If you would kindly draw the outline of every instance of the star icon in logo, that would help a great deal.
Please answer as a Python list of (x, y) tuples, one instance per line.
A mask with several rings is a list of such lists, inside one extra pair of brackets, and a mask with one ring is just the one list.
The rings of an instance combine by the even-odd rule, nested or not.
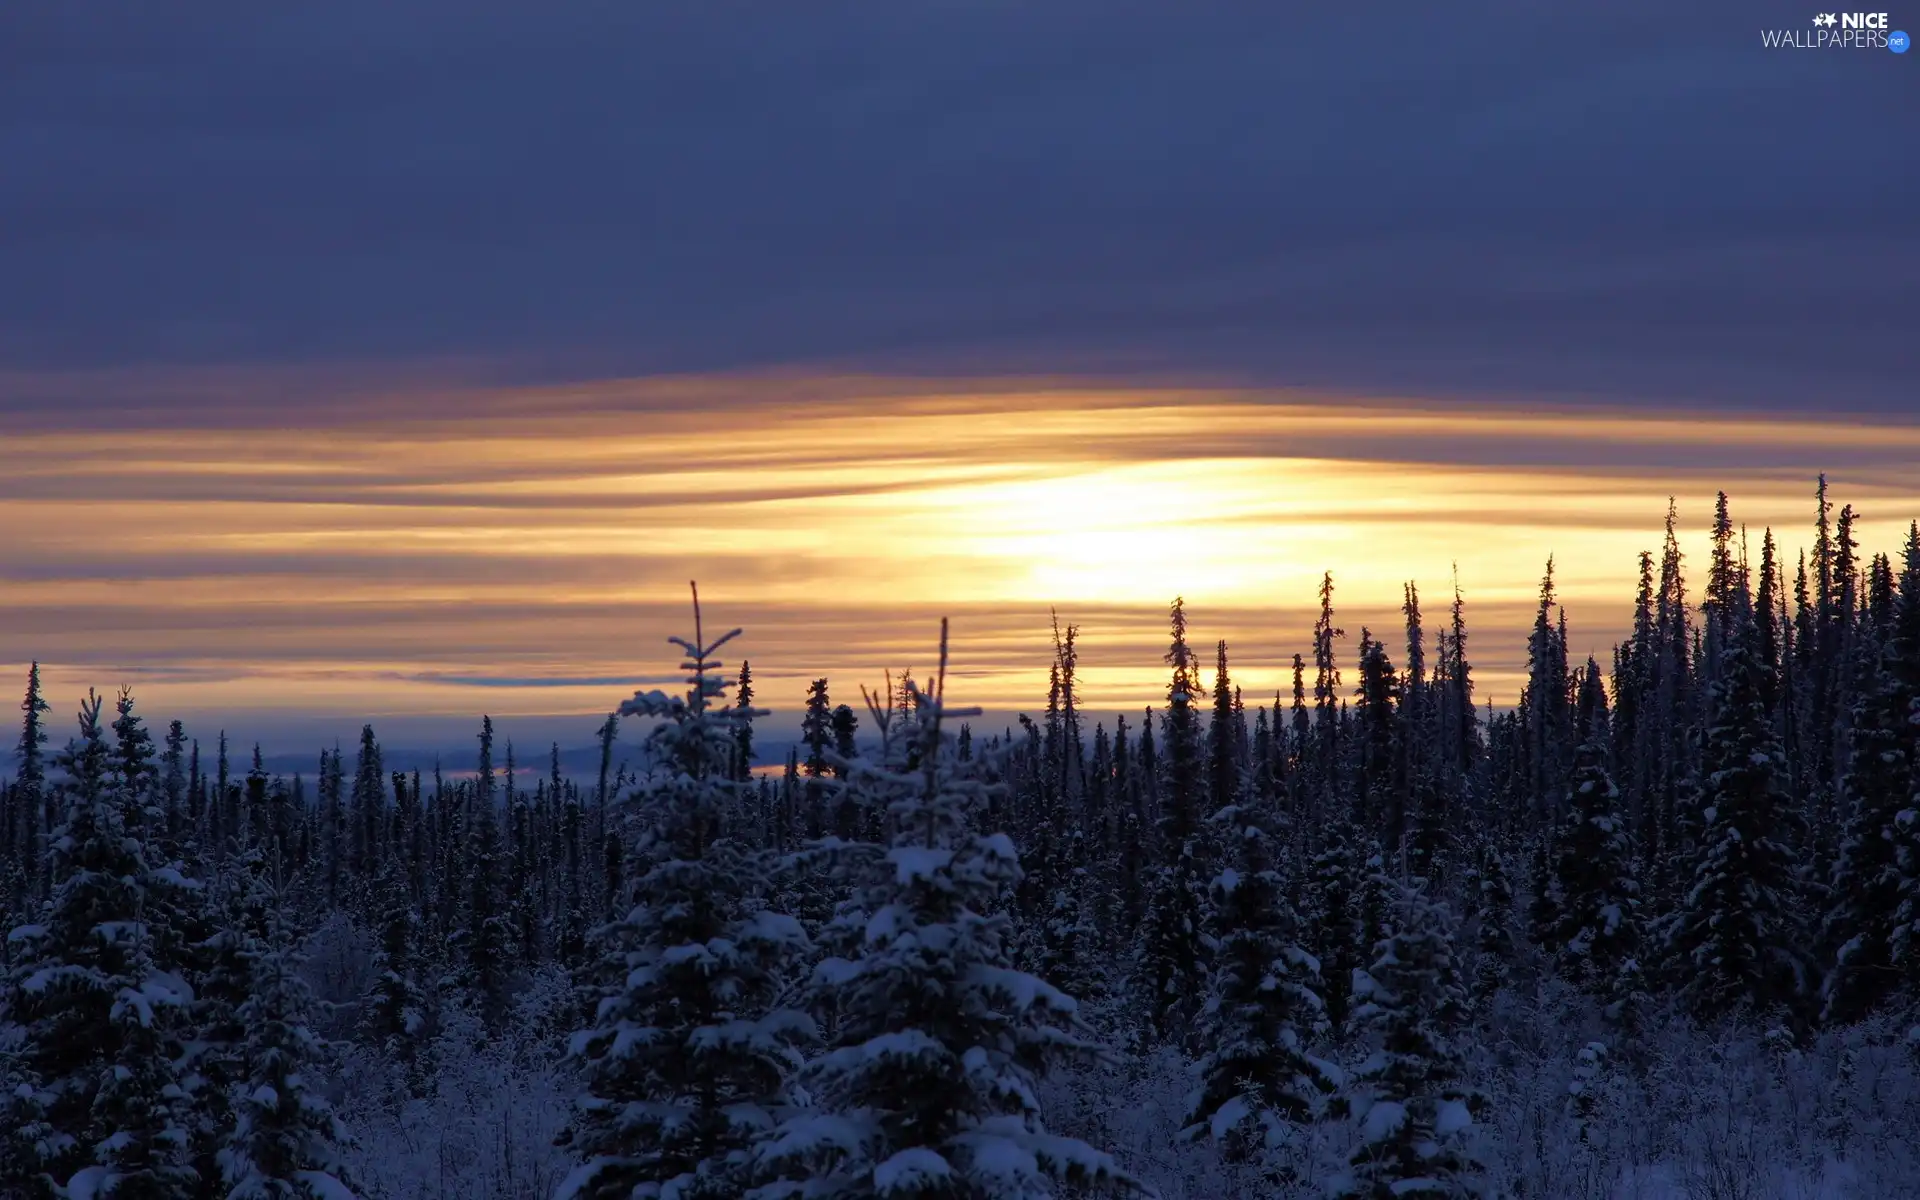
[(1813, 25), (1824, 27), (1830, 27), (1837, 24), (1837, 16), (1833, 13), (1822, 13), (1816, 15), (1812, 20)]

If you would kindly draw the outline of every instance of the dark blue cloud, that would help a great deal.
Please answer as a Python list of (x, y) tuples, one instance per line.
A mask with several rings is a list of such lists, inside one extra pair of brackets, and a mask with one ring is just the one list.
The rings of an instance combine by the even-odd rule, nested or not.
[(530, 377), (713, 370), (802, 361), (890, 370), (1198, 373), (1274, 383), (1448, 393), (1556, 391), (1906, 412), (1915, 404), (1900, 338), (1920, 324), (1919, 205), (1920, 63), (1884, 52), (1763, 50), (1761, 26), (1804, 27), (1810, 12), (1786, 3), (1303, 5), (1094, 3), (506, 4), (483, 0), (353, 0), (321, 6), (69, 4), (38, 0), (0, 15), (0, 354), (17, 367), (491, 357)]

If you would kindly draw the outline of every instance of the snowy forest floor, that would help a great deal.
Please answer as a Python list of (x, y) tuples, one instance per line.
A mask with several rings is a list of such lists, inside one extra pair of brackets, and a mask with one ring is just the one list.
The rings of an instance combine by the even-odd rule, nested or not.
[[(1648, 1013), (1640, 1062), (1609, 1062), (1588, 1085), (1594, 1101), (1584, 1136), (1568, 1090), (1580, 1073), (1579, 1050), (1606, 1035), (1593, 1002), (1552, 979), (1523, 982), (1495, 997), (1477, 1023), (1470, 1061), (1492, 1105), (1478, 1132), (1491, 1195), (1519, 1200), (1920, 1200), (1920, 1051), (1903, 1022), (1886, 1019), (1812, 1036), (1799, 1046), (1748, 1031), (1699, 1031), (1674, 1014)], [(564, 974), (552, 969), (525, 982), (509, 1036), (484, 1047), (476, 1029), (451, 1026), (440, 1032), (424, 1095), (410, 1094), (404, 1068), (348, 1043), (329, 1088), (358, 1141), (348, 1157), (370, 1200), (546, 1200), (574, 1164), (554, 1143), (578, 1086), (552, 1063), (571, 1019), (572, 993)], [(1113, 1063), (1052, 1079), (1044, 1095), (1049, 1127), (1108, 1149), (1166, 1200), (1302, 1200), (1322, 1194), (1317, 1183), (1352, 1145), (1352, 1124), (1327, 1121), (1291, 1152), (1299, 1183), (1223, 1159), (1213, 1144), (1182, 1138), (1180, 1125), (1192, 1083), (1185, 1060), (1171, 1050), (1133, 1056), (1116, 1050)], [(371, 936), (337, 921), (316, 932), (309, 969), (323, 999), (342, 1000), (364, 993), (375, 947)], [(1087, 1013), (1112, 1046), (1120, 1042), (1094, 1003)], [(343, 1037), (352, 1021), (344, 1007), (337, 1015)]]

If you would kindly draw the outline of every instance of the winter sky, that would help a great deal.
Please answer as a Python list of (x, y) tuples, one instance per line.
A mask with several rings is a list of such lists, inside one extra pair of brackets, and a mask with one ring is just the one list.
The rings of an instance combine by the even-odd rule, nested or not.
[(1791, 3), (1603, 4), (584, 3), (87, 4), (25, 1), (0, 13), (0, 669), (44, 659), (62, 710), (87, 685), (133, 684), (150, 709), (299, 749), (369, 716), (390, 740), (450, 739), (485, 711), (574, 742), (638, 680), (663, 677), (692, 576), (717, 622), (743, 625), (765, 698), (791, 723), (804, 680), (826, 673), (840, 690), (929, 660), (939, 614), (953, 616), (961, 695), (1003, 712), (1044, 701), (1048, 607), (1082, 626), (1090, 698), (1109, 710), (1156, 700), (1165, 602), (1184, 593), (1201, 643), (1227, 637), (1250, 697), (1271, 693), (1307, 641), (1319, 572), (1332, 569), (1349, 638), (1397, 625), (1401, 581), (1415, 579), (1437, 620), (1459, 565), (1483, 696), (1509, 703), (1543, 561), (1556, 554), (1578, 651), (1601, 653), (1626, 623), (1638, 550), (1655, 547), (1670, 493), (1697, 562), (1716, 487), (1732, 492), (1737, 519), (1804, 539), (1816, 470), (1864, 513), (1863, 548), (1890, 551), (1919, 506), (1920, 55), (1763, 50), (1758, 30), (1804, 26), (1813, 11)]

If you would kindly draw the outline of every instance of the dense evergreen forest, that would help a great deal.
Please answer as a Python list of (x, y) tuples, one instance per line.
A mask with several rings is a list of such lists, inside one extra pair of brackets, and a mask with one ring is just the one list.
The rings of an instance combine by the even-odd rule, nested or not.
[[(1721, 494), (1702, 582), (1685, 571), (1670, 509), (1663, 546), (1641, 555), (1631, 634), (1606, 661), (1573, 661), (1549, 562), (1527, 648), (1527, 687), (1510, 712), (1476, 703), (1465, 598), (1427, 606), (1411, 582), (1395, 629), (1340, 629), (1331, 574), (1285, 695), (1242, 696), (1227, 643), (1199, 644), (1172, 601), (1165, 695), (1138, 715), (1090, 722), (1076, 682), (1078, 629), (1058, 626), (1043, 713), (991, 732), (945, 700), (945, 630), (936, 673), (861, 690), (814, 682), (784, 771), (755, 771), (753, 676), (693, 614), (685, 692), (636, 694), (602, 724), (597, 778), (564, 776), (555, 746), (532, 773), (482, 720), (473, 758), (427, 775), (387, 771), (374, 730), (287, 780), (226, 739), (145, 724), (130, 693), (81, 701), (77, 724), (57, 722), (34, 669), (0, 823), (0, 900), (6, 915), (0, 1194), (9, 1197), (977, 1198), (1152, 1194), (1168, 1197), (1902, 1197), (1920, 1189), (1920, 534), (1869, 556), (1820, 481), (1809, 548), (1789, 562), (1768, 530), (1754, 553)], [(623, 767), (616, 742), (624, 721), (644, 734), (644, 753)]]

